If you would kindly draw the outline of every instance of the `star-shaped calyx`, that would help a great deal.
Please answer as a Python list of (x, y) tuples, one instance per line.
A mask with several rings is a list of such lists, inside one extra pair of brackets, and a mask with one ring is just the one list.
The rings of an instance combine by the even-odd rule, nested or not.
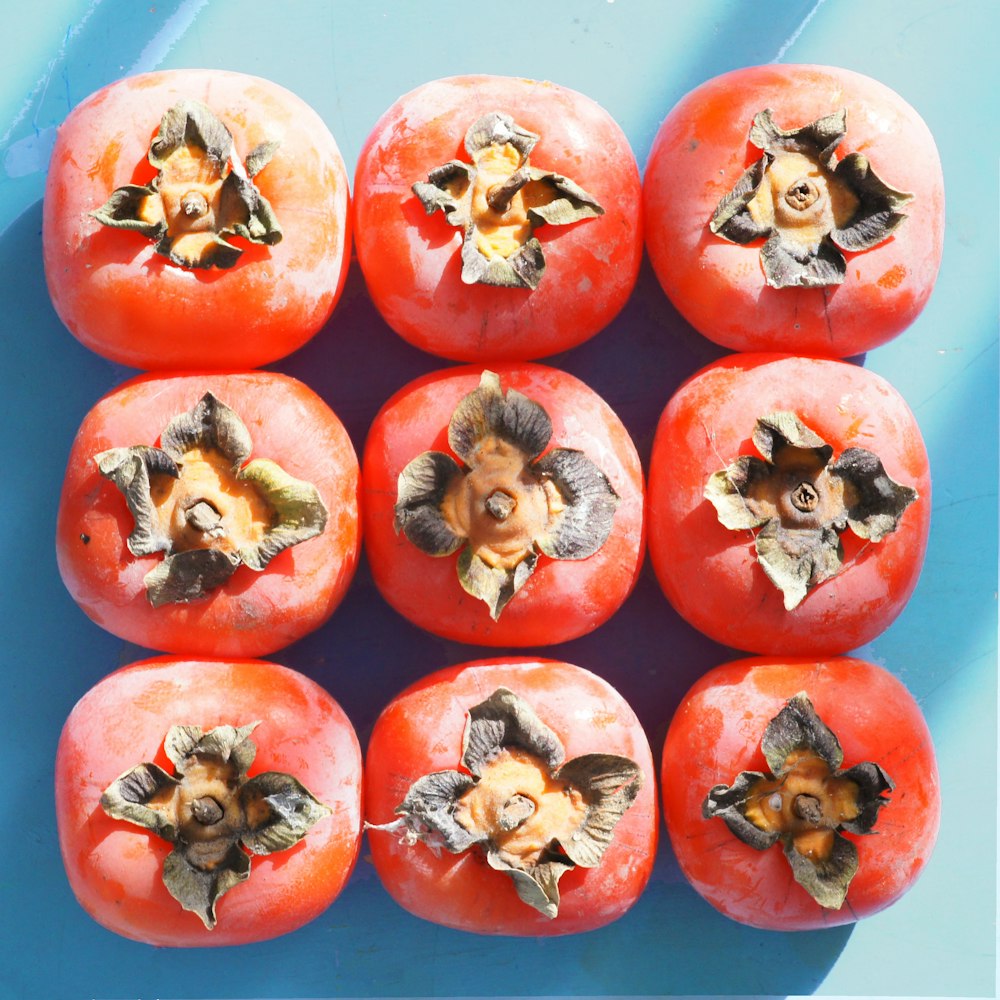
[(502, 391), (498, 375), (485, 370), (478, 388), (460, 401), (449, 422), (448, 442), (463, 465), (446, 453), (430, 451), (415, 457), (399, 475), (394, 526), (422, 551), (432, 556), (448, 556), (460, 550), (457, 568), (462, 588), (487, 604), (494, 621), (533, 573), (541, 555), (554, 559), (585, 559), (600, 549), (609, 536), (619, 498), (602, 471), (581, 451), (559, 447), (544, 453), (552, 435), (552, 422), (543, 407), (515, 390)]
[(329, 515), (316, 487), (291, 476), (269, 459), (248, 460), (253, 447), (249, 432), (234, 411), (209, 392), (189, 411), (174, 418), (161, 433), (160, 447), (141, 445), (113, 448), (94, 457), (100, 473), (121, 490), (135, 523), (127, 541), (128, 550), (137, 557), (164, 553), (164, 560), (144, 578), (148, 598), (155, 607), (172, 602), (183, 603), (201, 598), (224, 583), (242, 565), (261, 572), (280, 551), (322, 533)]
[(763, 154), (744, 172), (733, 189), (719, 203), (708, 225), (712, 233), (740, 245), (762, 240), (761, 259), (767, 284), (774, 288), (827, 286), (843, 283), (847, 270), (843, 252), (864, 252), (888, 239), (906, 217), (901, 210), (914, 196), (892, 188), (877, 176), (864, 154), (855, 152), (837, 161), (836, 150), (846, 134), (846, 109), (787, 132), (774, 123), (771, 110), (760, 111), (754, 118), (749, 139)]
[(147, 157), (158, 173), (147, 185), (128, 184), (115, 190), (104, 205), (92, 213), (97, 220), (110, 227), (134, 231), (155, 243), (155, 250), (176, 265), (189, 268), (233, 267), (243, 251), (228, 240), (235, 236), (257, 244), (274, 245), (283, 235), (273, 211), (252, 180), (270, 161), (279, 143), (265, 141), (248, 154), (245, 164), (241, 161), (228, 128), (202, 103), (184, 99), (164, 114)]
[(467, 284), (482, 283), (492, 285), (536, 289), (546, 267), (541, 244), (533, 232), (543, 224), (565, 225), (602, 215), (605, 209), (589, 194), (567, 177), (530, 165), (529, 157), (540, 136), (519, 127), (510, 115), (497, 111), (485, 114), (470, 126), (465, 138), (465, 148), (472, 163), (454, 159), (431, 171), (426, 182), (415, 182), (413, 190), (429, 215), (442, 210), (449, 224), (463, 230), (462, 279)]
[(197, 914), (210, 931), (216, 924), (215, 903), (225, 892), (250, 877), (251, 855), (264, 855), (287, 849), (298, 843), (315, 823), (332, 812), (289, 774), (266, 771), (248, 779), (247, 772), (256, 757), (256, 747), (250, 735), (260, 722), (238, 727), (222, 725), (206, 733), (196, 726), (172, 726), (165, 737), (164, 751), (176, 770), (173, 776), (149, 761), (135, 766), (113, 781), (101, 796), (100, 805), (110, 817), (141, 826), (175, 846), (164, 861), (163, 880), (167, 889), (183, 908)]
[(857, 847), (841, 833), (871, 834), (881, 809), (890, 802), (883, 794), (894, 789), (893, 781), (877, 763), (863, 762), (842, 771), (843, 751), (835, 734), (824, 724), (805, 693), (795, 695), (768, 724), (760, 745), (771, 773), (741, 771), (731, 786), (720, 784), (711, 789), (702, 805), (704, 818), (722, 818), (739, 840), (760, 851), (780, 842), (796, 879), (823, 908), (840, 909), (859, 865)]
[(590, 753), (567, 761), (559, 737), (540, 720), (530, 705), (508, 689), (500, 687), (486, 700), (468, 710), (461, 763), (465, 769), (434, 772), (414, 781), (396, 811), (399, 819), (382, 825), (366, 824), (369, 830), (400, 833), (408, 844), (422, 842), (433, 849), (444, 848), (455, 855), (474, 848), (484, 850), (489, 865), (512, 879), (520, 899), (549, 918), (558, 916), (560, 877), (574, 867), (596, 868), (612, 840), (615, 826), (635, 800), (642, 785), (642, 772), (634, 761), (614, 754)]
[(833, 462), (833, 448), (802, 423), (794, 412), (778, 411), (757, 419), (751, 438), (763, 458), (745, 455), (711, 477), (703, 494), (717, 509), (719, 521), (727, 528), (753, 530), (758, 561), (771, 581), (783, 592), (785, 609), (793, 610), (814, 587), (838, 574), (844, 562), (840, 536), (848, 527), (861, 539), (875, 544), (896, 529), (907, 507), (917, 499), (917, 491), (891, 480), (877, 455), (863, 448), (848, 448)]

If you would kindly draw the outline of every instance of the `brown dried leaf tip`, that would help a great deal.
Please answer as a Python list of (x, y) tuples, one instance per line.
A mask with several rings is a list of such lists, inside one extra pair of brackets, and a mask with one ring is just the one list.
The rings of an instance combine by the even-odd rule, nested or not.
[(832, 463), (833, 449), (802, 423), (794, 412), (778, 411), (757, 419), (752, 438), (763, 459), (741, 455), (733, 464), (711, 477), (703, 494), (717, 509), (719, 521), (729, 529), (754, 531), (757, 559), (770, 580), (783, 592), (785, 610), (793, 610), (814, 587), (838, 574), (844, 562), (840, 535), (849, 527), (859, 537), (875, 544), (897, 528), (905, 509), (917, 499), (917, 491), (890, 479), (877, 455), (863, 448), (848, 448)]
[(165, 737), (164, 750), (176, 769), (172, 776), (152, 762), (139, 764), (117, 778), (101, 795), (100, 805), (109, 816), (144, 827), (175, 846), (163, 863), (163, 882), (184, 909), (196, 913), (210, 931), (216, 925), (215, 902), (232, 887), (249, 878), (252, 855), (269, 854), (292, 847), (301, 840), (315, 823), (332, 812), (289, 774), (266, 771), (248, 779), (247, 772), (257, 753), (250, 735), (260, 723), (256, 722), (238, 728), (224, 724), (205, 733), (197, 726), (172, 726)]
[(478, 388), (461, 400), (451, 418), (448, 432), (449, 446), (464, 464), (441, 452), (426, 452), (413, 459), (399, 475), (394, 526), (422, 551), (433, 556), (447, 556), (461, 550), (456, 568), (463, 589), (486, 603), (494, 621), (532, 574), (541, 554), (554, 559), (585, 559), (600, 549), (609, 536), (619, 499), (604, 473), (581, 451), (556, 447), (542, 455), (552, 435), (552, 422), (542, 406), (512, 389), (503, 393), (497, 374), (485, 370)]
[(437, 852), (441, 847), (456, 855), (477, 846), (485, 852), (489, 866), (511, 878), (521, 900), (551, 919), (558, 915), (560, 877), (574, 866), (597, 867), (612, 839), (615, 826), (638, 795), (643, 779), (638, 765), (625, 756), (591, 753), (566, 762), (560, 739), (538, 717), (529, 704), (502, 686), (483, 702), (468, 711), (461, 764), (466, 769), (431, 773), (415, 781), (396, 810), (399, 820), (380, 825), (366, 824), (367, 829), (400, 833), (407, 844), (423, 843)]
[(472, 163), (454, 160), (432, 170), (426, 182), (416, 182), (412, 189), (429, 215), (442, 210), (448, 223), (464, 231), (462, 254), (462, 281), (468, 284), (481, 283), (498, 286), (536, 288), (543, 275), (545, 264), (542, 247), (533, 232), (542, 224), (565, 225), (604, 214), (604, 210), (593, 197), (567, 177), (529, 165), (529, 155), (540, 137), (518, 126), (512, 117), (504, 112), (491, 112), (478, 119), (468, 130), (464, 144)]
[(858, 869), (857, 848), (841, 831), (860, 835), (872, 833), (880, 810), (890, 801), (883, 794), (894, 790), (893, 782), (879, 765), (868, 761), (840, 771), (844, 753), (834, 733), (821, 721), (808, 697), (803, 692), (793, 697), (765, 729), (761, 746), (771, 773), (742, 771), (731, 786), (720, 784), (711, 789), (702, 806), (704, 818), (722, 818), (736, 837), (755, 849), (764, 850), (780, 841), (796, 879), (823, 908), (838, 909), (843, 905), (850, 883)]
[(799, 128), (785, 131), (774, 123), (770, 109), (759, 112), (754, 118), (749, 138), (764, 154), (744, 172), (733, 189), (719, 203), (708, 225), (712, 233), (739, 245), (765, 239), (760, 256), (767, 284), (774, 288), (827, 286), (843, 283), (847, 268), (842, 251), (854, 253), (868, 250), (888, 239), (906, 216), (901, 210), (914, 196), (888, 186), (875, 173), (865, 156), (854, 152), (838, 162), (834, 151), (846, 135), (846, 108)]
[(164, 553), (164, 560), (144, 577), (148, 598), (155, 607), (168, 603), (185, 603), (202, 598), (225, 582), (242, 565), (261, 572), (280, 551), (320, 534), (325, 529), (328, 513), (316, 487), (289, 475), (274, 462), (263, 458), (248, 461), (253, 445), (248, 431), (234, 411), (208, 392), (191, 410), (174, 418), (161, 433), (160, 447), (141, 445), (113, 448), (94, 457), (100, 473), (122, 492), (135, 523), (126, 545), (135, 557)]
[(197, 101), (183, 100), (165, 113), (149, 149), (148, 160), (159, 172), (148, 185), (126, 185), (115, 190), (105, 204), (91, 214), (105, 226), (135, 231), (155, 243), (155, 251), (179, 266), (191, 268), (232, 268), (243, 251), (228, 240), (235, 235), (256, 244), (274, 245), (283, 238), (274, 211), (251, 180), (269, 163), (279, 143), (264, 142), (248, 154), (245, 165), (240, 159), (228, 128), (205, 106)]

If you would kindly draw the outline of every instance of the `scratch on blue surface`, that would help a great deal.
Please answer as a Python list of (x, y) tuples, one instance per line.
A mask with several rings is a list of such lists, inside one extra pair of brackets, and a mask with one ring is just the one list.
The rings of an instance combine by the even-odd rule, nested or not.
[(816, 4), (809, 12), (790, 37), (782, 45), (775, 56), (770, 62), (773, 64), (781, 61), (791, 47), (798, 39), (808, 24), (826, 0), (817, 0)]
[(52, 78), (55, 68), (63, 62), (68, 43), (85, 25), (102, 0), (93, 0), (77, 23), (68, 27), (58, 50), (55, 55), (49, 62), (44, 73), (1, 137), (0, 145), (6, 144), (14, 130), (30, 111), (32, 112), (32, 123), (36, 136), (41, 134), (37, 124), (37, 110), (44, 98)]
[[(0, 138), (0, 150), (7, 143), (17, 127), (31, 113), (32, 133), (12, 143), (2, 153), (2, 175), (11, 178), (19, 178), (46, 171), (56, 137), (56, 125), (39, 126), (38, 117), (54, 78), (61, 78), (64, 84), (66, 111), (70, 110), (74, 104), (66, 71), (68, 49), (74, 37), (79, 34), (104, 0), (93, 0), (77, 22), (69, 26), (55, 55), (49, 62), (43, 75)], [(173, 47), (189, 29), (208, 0), (184, 0), (147, 43), (124, 75), (132, 75), (158, 68)]]
[(191, 26), (201, 9), (206, 6), (208, 0), (184, 0), (180, 7), (171, 15), (144, 48), (130, 68), (127, 75), (132, 75), (152, 70), (159, 66), (172, 48), (183, 36)]

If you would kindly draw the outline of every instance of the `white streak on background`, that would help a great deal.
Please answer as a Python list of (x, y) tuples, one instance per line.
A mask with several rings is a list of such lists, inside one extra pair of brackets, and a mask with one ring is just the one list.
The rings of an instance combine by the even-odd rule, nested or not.
[[(67, 45), (80, 31), (103, 0), (92, 0), (86, 11), (77, 23), (68, 28), (55, 55), (49, 62), (43, 75), (0, 138), (0, 145), (5, 144), (17, 126), (33, 108), (37, 109), (44, 99), (56, 67), (63, 62)], [(38, 132), (36, 121), (34, 131)]]
[[(47, 66), (45, 72), (0, 139), (2, 154), (2, 167), (0, 177), (18, 178), (46, 171), (56, 137), (57, 125), (39, 127), (38, 120), (39, 111), (46, 99), (53, 77), (65, 67), (68, 45), (81, 30), (104, 0), (92, 0), (81, 19), (68, 29), (58, 50)], [(148, 42), (123, 76), (129, 76), (154, 69), (161, 64), (175, 44), (182, 38), (208, 0), (184, 0)], [(33, 132), (3, 148), (14, 131), (30, 112), (32, 119)]]
[(160, 29), (146, 45), (128, 71), (126, 75), (134, 75), (155, 69), (164, 59), (173, 47), (183, 36), (191, 26), (201, 9), (206, 6), (208, 0), (185, 0), (167, 20)]
[(808, 24), (826, 0), (817, 0), (817, 2), (791, 36), (785, 42), (780, 48), (777, 54), (769, 63), (773, 64), (780, 62), (791, 47), (798, 39)]

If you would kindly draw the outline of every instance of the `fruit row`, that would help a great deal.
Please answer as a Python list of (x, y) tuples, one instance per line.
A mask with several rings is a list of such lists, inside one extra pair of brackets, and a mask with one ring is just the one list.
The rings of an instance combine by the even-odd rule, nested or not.
[(581, 94), (547, 83), (498, 77), (457, 77), (425, 84), (398, 100), (378, 121), (360, 153), (351, 198), (343, 159), (324, 122), (300, 99), (268, 81), (217, 71), (176, 71), (126, 78), (81, 102), (60, 128), (48, 178), (43, 224), (46, 275), (54, 304), (65, 325), (89, 348), (139, 369), (239, 369), (257, 367), (286, 356), (323, 328), (340, 297), (353, 242), (371, 299), (392, 328), (416, 346), (448, 359), (491, 363), (542, 358), (569, 349), (608, 326), (634, 288), (644, 241), (662, 287), (683, 316), (705, 336), (730, 349), (852, 357), (881, 344), (910, 326), (931, 294), (940, 262), (944, 222), (943, 179), (934, 140), (914, 109), (878, 82), (842, 69), (770, 65), (728, 73), (693, 90), (664, 118), (646, 165), (644, 183), (623, 132), (605, 111)]
[(830, 655), (853, 650), (881, 634), (903, 609), (919, 578), (930, 526), (930, 479), (926, 450), (910, 410), (891, 386), (865, 368), (832, 359), (736, 354), (709, 365), (675, 392), (661, 416), (645, 483), (637, 451), (623, 423), (597, 394), (565, 371), (533, 363), (454, 367), (430, 373), (405, 386), (382, 407), (370, 428), (361, 465), (341, 421), (319, 396), (298, 380), (273, 372), (144, 375), (113, 390), (85, 417), (69, 456), (57, 523), (57, 555), (65, 586), (90, 618), (115, 635), (146, 648), (187, 655), (259, 656), (273, 653), (322, 625), (340, 604), (355, 574), (364, 538), (369, 567), (383, 598), (410, 621), (444, 638), (479, 646), (538, 647), (579, 639), (607, 621), (633, 592), (647, 548), (664, 593), (685, 620), (722, 645), (759, 653)]

